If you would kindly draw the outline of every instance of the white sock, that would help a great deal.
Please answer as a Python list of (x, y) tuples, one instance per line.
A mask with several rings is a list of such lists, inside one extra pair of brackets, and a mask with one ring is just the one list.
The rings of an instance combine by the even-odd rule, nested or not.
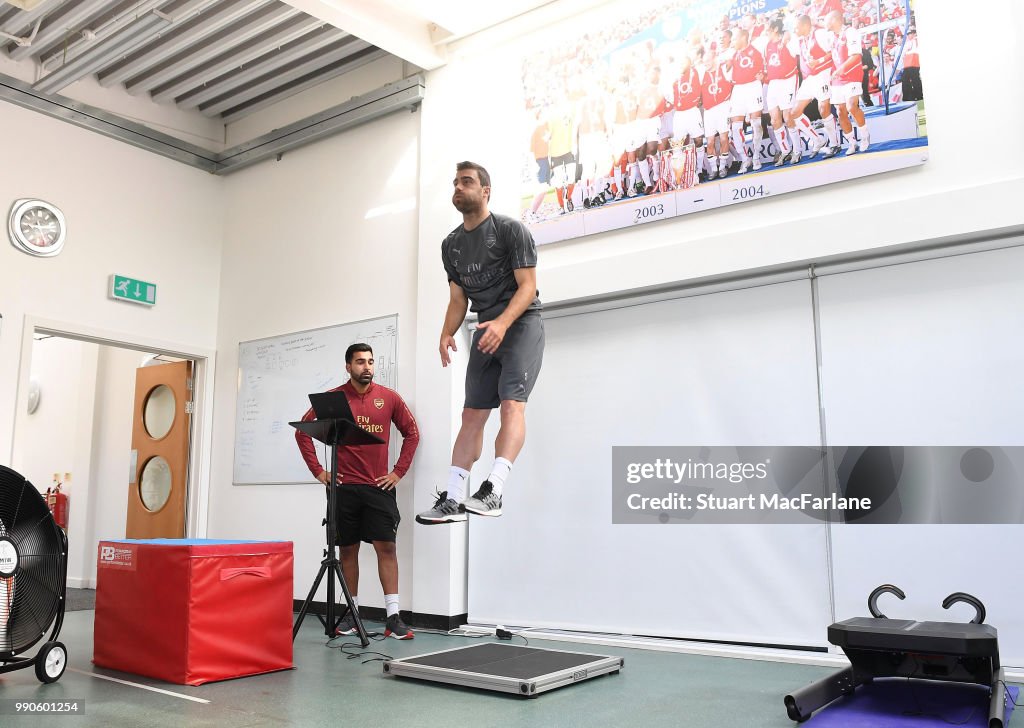
[(447, 487), (447, 497), (456, 501), (461, 501), (464, 497), (469, 475), (469, 471), (457, 466), (451, 465), (450, 470)]
[(352, 595), (352, 605), (357, 611), (358, 609), (358, 598), (356, 595)]
[(834, 116), (830, 113), (823, 119), (823, 123), (827, 138), (830, 146), (839, 146), (839, 135), (836, 121)]
[(761, 143), (763, 139), (763, 130), (761, 120), (758, 118), (755, 122), (751, 122), (752, 132), (751, 159), (759, 162)]
[(387, 618), (399, 613), (399, 594), (384, 594)]
[(746, 162), (746, 144), (743, 129), (743, 122), (732, 122), (732, 142), (738, 152), (744, 156), (741, 161)]
[(858, 136), (860, 142), (864, 143), (869, 140), (869, 136), (868, 129), (866, 125), (862, 126), (857, 126)]
[(638, 160), (638, 167), (640, 175), (646, 187), (651, 186), (651, 179), (649, 165), (646, 158), (643, 160)]
[[(806, 115), (802, 115), (795, 120), (795, 125), (813, 147), (816, 141), (820, 141), (820, 140), (813, 128), (809, 119)], [(794, 140), (794, 144), (799, 144), (799, 139)]]
[(781, 127), (776, 133), (778, 143), (778, 147), (781, 153), (788, 156), (792, 150), (789, 137), (790, 133), (786, 126)]
[(513, 463), (505, 458), (499, 457), (495, 459), (490, 475), (488, 478), (492, 485), (492, 492), (499, 497), (502, 493), (503, 486), (511, 470)]

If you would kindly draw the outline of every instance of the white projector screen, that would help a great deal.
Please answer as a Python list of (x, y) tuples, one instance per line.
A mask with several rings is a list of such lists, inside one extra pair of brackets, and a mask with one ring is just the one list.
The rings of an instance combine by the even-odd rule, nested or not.
[[(613, 445), (819, 445), (820, 440), (810, 283), (800, 281), (547, 320), (545, 364), (527, 410), (528, 442), (507, 483), (501, 519), (470, 518), (468, 595), (470, 621), (766, 644), (821, 646), (827, 644), (825, 627), (831, 622), (825, 525), (612, 525), (610, 472)], [(497, 416), (491, 418), (483, 457), (473, 473), (473, 484), (483, 481), (492, 459)]]
[[(829, 445), (872, 445), (1024, 446), (1024, 275), (1024, 248), (1019, 247), (823, 277), (819, 280), (823, 395)], [(964, 621), (973, 617), (973, 609), (964, 604), (944, 611), (940, 603), (950, 593), (963, 590), (981, 599), (988, 609), (987, 622), (998, 628), (1002, 664), (1024, 666), (1024, 588), (1016, 565), (1024, 543), (1024, 525), (863, 525), (834, 527), (832, 536), (837, 620), (867, 614), (866, 597), (878, 584), (894, 583), (907, 593), (906, 602), (886, 597), (879, 605), (889, 617), (923, 620)], [(964, 482), (965, 487), (983, 488), (983, 484)]]

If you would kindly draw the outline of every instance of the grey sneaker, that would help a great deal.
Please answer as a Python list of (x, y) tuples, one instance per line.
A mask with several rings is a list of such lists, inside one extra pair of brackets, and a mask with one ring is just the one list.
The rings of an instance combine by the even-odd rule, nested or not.
[(436, 492), (437, 498), (432, 508), (417, 515), (415, 520), (420, 524), (429, 525), (437, 525), (449, 523), (466, 521), (467, 517), (464, 512), (460, 512), (459, 505), (454, 499), (448, 498), (447, 491)]
[(413, 630), (404, 623), (398, 613), (387, 618), (384, 634), (385, 638), (390, 637), (401, 640), (412, 639), (414, 638)]
[(502, 515), (502, 500), (501, 496), (493, 493), (493, 487), (491, 481), (484, 481), (476, 493), (475, 493), (462, 504), (462, 508), (467, 512), (477, 515), (489, 516), (496, 517)]
[(340, 622), (335, 631), (335, 635), (340, 636), (351, 635), (357, 633), (357, 629), (354, 617), (352, 611), (349, 610), (343, 620)]

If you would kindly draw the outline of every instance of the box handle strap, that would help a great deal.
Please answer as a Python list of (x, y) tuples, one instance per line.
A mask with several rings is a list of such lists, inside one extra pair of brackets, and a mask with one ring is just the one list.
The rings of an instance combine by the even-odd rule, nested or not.
[(261, 578), (270, 578), (272, 570), (268, 567), (254, 567), (227, 568), (221, 569), (220, 574), (221, 581), (226, 581), (244, 575), (252, 575)]

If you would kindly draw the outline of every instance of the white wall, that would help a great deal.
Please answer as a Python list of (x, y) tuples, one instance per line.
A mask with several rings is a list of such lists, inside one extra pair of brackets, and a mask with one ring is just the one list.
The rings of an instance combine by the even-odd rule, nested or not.
[(69, 541), (68, 578), (71, 586), (82, 586), (88, 578), (83, 565), (90, 547), (87, 535), (89, 524), (87, 505), (91, 502), (91, 481), (89, 477), (92, 442), (91, 422), (93, 417), (95, 381), (99, 346), (58, 337), (34, 340), (31, 357), (31, 377), (38, 381), (42, 392), (39, 408), (31, 415), (24, 406), (18, 409), (12, 467), (27, 478), (43, 493), (52, 485), (54, 473), (59, 473), (63, 491), (69, 498), (67, 533)]
[[(414, 363), (417, 357), (417, 226), (418, 114), (397, 113), (285, 155), (281, 161), (267, 161), (225, 179), (225, 237), (217, 347), (219, 360), (216, 386), (210, 536), (291, 540), (295, 542), (295, 596), (303, 599), (315, 576), (323, 547), (324, 488), (319, 485), (232, 486), (232, 466), (237, 383), (238, 342), (395, 313), (399, 314), (398, 389), (417, 415)], [(411, 606), (413, 532), (412, 473), (398, 487), (399, 506), (404, 516), (398, 537), (403, 609)], [(360, 596), (363, 605), (384, 606), (371, 547), (363, 548)], [(430, 435), (424, 435), (420, 448), (430, 447)], [(393, 212), (381, 211), (385, 205), (396, 205)], [(344, 376), (344, 361), (336, 362)]]
[[(221, 179), (76, 127), (6, 103), (0, 105), (0, 128), (4, 138), (3, 172), (0, 176), (0, 199), (5, 206), (22, 197), (36, 196), (60, 206), (67, 218), (68, 236), (64, 252), (53, 259), (27, 256), (8, 244), (0, 245), (0, 314), (4, 319), (0, 337), (0, 461), (7, 462), (10, 456), (24, 321), (27, 316), (112, 332), (122, 340), (155, 340), (178, 343), (185, 349), (214, 348), (223, 232)], [(117, 272), (157, 283), (158, 303), (152, 308), (112, 301), (107, 298), (109, 274)]]
[[(999, 75), (980, 73), (959, 54), (942, 52), (943, 38), (984, 36), (994, 19), (1019, 19), (1019, 8), (1010, 0), (995, 0), (981, 13), (964, 15), (941, 3), (917, 3), (930, 142), (929, 161), (921, 167), (542, 247), (538, 273), (541, 298), (548, 302), (843, 254), (1007, 227), (1024, 227), (1018, 201), (1024, 192), (1024, 169), (1014, 155), (1002, 155), (997, 163), (981, 163), (975, 146), (964, 142), (964, 98), (1002, 98), (1008, 119), (1023, 115), (1024, 99), (1004, 95)], [(449, 46), (449, 65), (427, 74), (421, 138), (420, 223), (421, 268), (419, 298), (421, 338), (433, 345), (440, 328), (448, 291), (438, 258), (439, 240), (460, 221), (449, 201), (454, 162), (471, 158), (489, 168), (493, 182), (493, 211), (518, 214), (520, 152), (527, 138), (517, 124), (521, 114), (521, 60), (525, 53), (577, 35), (588, 14), (579, 17), (542, 26), (525, 21), (507, 24)], [(434, 575), (417, 577), (417, 599), (427, 610), (455, 614), (465, 611), (465, 575), (456, 558), (464, 547), (461, 529), (436, 530), (418, 539), (416, 557), (439, 565)], [(420, 414), (431, 422), (447, 422), (459, 405), (461, 382), (439, 366), (426, 345), (416, 364)], [(1018, 67), (1022, 52), (1020, 44), (1008, 43), (991, 48), (985, 64), (991, 68)], [(436, 482), (448, 457), (432, 454), (420, 460), (420, 473)], [(610, 3), (588, 16), (629, 7), (631, 2)], [(418, 507), (431, 483), (417, 481)], [(546, 369), (545, 378), (565, 376)], [(531, 36), (515, 35), (526, 25)]]
[[(579, 239), (544, 248), (540, 265), (542, 298), (551, 301), (829, 255), (867, 248), (877, 248), (988, 228), (1022, 224), (1014, 202), (1022, 190), (1022, 165), (1009, 154), (994, 164), (980, 164), (976, 148), (963, 143), (963, 99), (1002, 97), (999, 74), (981, 74), (958, 54), (943, 52), (942, 38), (983, 36), (995, 18), (1012, 18), (1019, 11), (1011, 0), (994, 0), (983, 12), (964, 15), (941, 3), (923, 2), (916, 5), (922, 45), (923, 75), (930, 142), (929, 161), (921, 167), (629, 229)], [(453, 161), (469, 157), (485, 164), (492, 174), (494, 210), (518, 214), (520, 157), (530, 130), (521, 129), (521, 59), (530, 52), (576, 36), (595, 14), (631, 7), (634, 3), (619, 2), (544, 29), (530, 37), (499, 42), (501, 29), (459, 42), (450, 49), (450, 65), (428, 74), (424, 121), (424, 147), (431, 155), (423, 164), (423, 186), (433, 196), (423, 201), (425, 211), (445, 195)], [(1006, 43), (985, 59), (990, 68), (1016, 67), (1022, 54), (1020, 44)], [(424, 223), (423, 236), (432, 241), (450, 224), (450, 207)], [(1006, 98), (1006, 116), (1013, 118), (1024, 112), (1024, 98)], [(840, 230), (837, 220), (849, 223)]]
[(59, 337), (49, 337), (34, 341), (30, 377), (40, 385), (41, 397), (38, 409), (30, 415), (24, 407), (17, 411), (17, 437), (12, 467), (29, 480), (43, 493), (50, 487), (54, 473), (60, 472), (62, 481), (65, 472), (79, 473), (75, 450), (79, 417), (78, 396), (83, 380), (83, 368), (89, 368), (95, 377), (97, 346)]
[[(208, 351), (214, 350), (222, 238), (222, 180), (158, 156), (10, 104), (0, 103), (0, 129), (4, 142), (0, 197), (5, 210), (16, 199), (36, 196), (58, 205), (67, 216), (68, 236), (65, 251), (55, 258), (33, 258), (6, 244), (0, 245), (0, 406), (0, 463), (12, 463), (15, 436), (23, 444), (35, 439), (30, 429), (15, 430), (15, 416), (24, 410), (29, 367), (33, 348), (26, 322), (45, 321), (59, 331), (96, 331), (119, 342), (169, 343), (171, 350)], [(89, 465), (94, 413), (102, 417), (105, 408), (95, 406), (97, 351), (94, 345), (88, 358), (92, 374), (84, 373), (75, 403), (75, 467), (58, 466), (73, 473), (71, 489), (69, 577), (72, 585), (89, 585), (94, 575), (94, 518), (124, 518), (124, 508), (89, 512), (96, 500), (85, 495), (105, 486), (106, 468), (94, 471)], [(159, 301), (152, 309), (107, 299), (109, 275), (116, 272), (157, 283)], [(54, 469), (48, 466), (42, 472), (44, 490)], [(55, 404), (50, 398), (40, 408)]]

